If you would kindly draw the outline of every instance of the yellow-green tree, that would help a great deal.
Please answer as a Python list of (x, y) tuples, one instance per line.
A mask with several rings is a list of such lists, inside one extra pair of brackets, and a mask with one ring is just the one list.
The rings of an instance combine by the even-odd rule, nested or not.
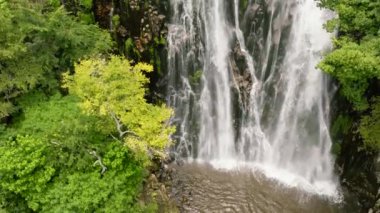
[(148, 103), (144, 97), (146, 90), (145, 86), (149, 81), (145, 74), (153, 71), (153, 66), (143, 63), (139, 63), (133, 66), (129, 61), (113, 55), (109, 60), (97, 59), (84, 60), (75, 66), (75, 74), (71, 75), (67, 73), (64, 76), (65, 85), (69, 90), (69, 92), (77, 96), (81, 99), (81, 107), (85, 113), (101, 117), (109, 123), (110, 132), (118, 134), (112, 136), (116, 139), (124, 142), (129, 146), (137, 150), (144, 151), (148, 151), (153, 154), (160, 153), (168, 144), (170, 135), (175, 129), (168, 125), (168, 120), (171, 116), (172, 110), (163, 105), (159, 106)]

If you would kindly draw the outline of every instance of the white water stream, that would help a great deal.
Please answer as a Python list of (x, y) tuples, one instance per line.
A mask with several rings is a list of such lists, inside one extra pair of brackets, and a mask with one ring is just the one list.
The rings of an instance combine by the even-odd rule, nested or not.
[[(169, 47), (168, 102), (176, 111), (176, 117), (172, 120), (177, 126), (177, 132), (174, 137), (178, 143), (177, 150), (181, 155), (202, 162), (208, 162), (220, 169), (235, 169), (246, 167), (261, 171), (267, 176), (292, 187), (297, 187), (314, 193), (337, 197), (338, 186), (333, 173), (333, 160), (330, 153), (331, 141), (329, 133), (329, 84), (323, 73), (315, 68), (323, 53), (330, 48), (330, 35), (326, 33), (322, 26), (327, 18), (327, 13), (319, 9), (314, 0), (277, 0), (257, 1), (249, 0), (247, 7), (243, 14), (238, 0), (229, 1), (219, 0), (171, 0), (172, 16), (168, 39)], [(247, 98), (243, 98), (244, 91), (248, 94)], [(236, 57), (237, 48), (241, 58)]]

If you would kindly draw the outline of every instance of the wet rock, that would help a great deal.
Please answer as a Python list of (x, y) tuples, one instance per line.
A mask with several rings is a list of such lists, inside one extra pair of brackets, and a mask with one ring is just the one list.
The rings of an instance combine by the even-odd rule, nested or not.
[(168, 198), (166, 194), (167, 194), (167, 192), (165, 186), (166, 185), (161, 184), (160, 190), (162, 193), (163, 194), (164, 194), (168, 201)]
[(178, 159), (177, 158), (176, 163), (178, 166), (183, 166), (185, 162), (184, 161), (183, 159)]
[(253, 79), (250, 72), (248, 65), (248, 61), (246, 59), (238, 41), (236, 41), (235, 46), (232, 53), (230, 55), (230, 63), (232, 68), (235, 86), (239, 94), (240, 100), (240, 101), (245, 109), (248, 104), (249, 102), (250, 91), (251, 92), (253, 84)]
[(176, 157), (176, 154), (174, 152), (170, 152), (166, 157), (164, 161), (165, 164), (170, 164), (175, 161)]
[(110, 28), (111, 19), (110, 14), (113, 7), (112, 2), (111, 0), (94, 0), (93, 4), (94, 6), (93, 10), (94, 14), (95, 20), (99, 25), (99, 26), (103, 28), (108, 29)]
[(167, 174), (164, 170), (163, 172), (161, 172), (160, 176), (160, 180), (166, 180), (167, 176)]
[(148, 187), (152, 189), (158, 189), (159, 187), (159, 183), (157, 177), (153, 174), (151, 174), (148, 180)]
[(141, 204), (154, 203), (158, 204), (158, 212), (164, 213), (168, 212), (172, 213), (179, 212), (173, 197), (171, 196), (172, 186), (172, 181), (167, 181), (167, 179), (163, 180), (160, 177), (160, 175), (167, 176), (173, 172), (170, 165), (165, 164), (161, 164), (158, 168), (153, 166), (158, 170), (151, 172), (156, 172), (156, 174), (150, 174), (145, 183), (143, 192), (142, 196), (139, 200), (143, 203)]
[[(342, 186), (348, 190), (350, 194), (356, 197), (359, 203), (362, 212), (367, 212), (371, 210), (374, 212), (379, 212), (378, 205), (379, 207), (379, 185), (380, 181), (378, 173), (379, 169), (378, 165), (376, 161), (377, 157), (377, 153), (369, 153), (358, 148), (359, 143), (356, 135), (349, 135), (342, 145), (342, 150), (337, 162), (342, 168), (341, 178), (341, 182)], [(351, 134), (355, 134), (354, 130)]]

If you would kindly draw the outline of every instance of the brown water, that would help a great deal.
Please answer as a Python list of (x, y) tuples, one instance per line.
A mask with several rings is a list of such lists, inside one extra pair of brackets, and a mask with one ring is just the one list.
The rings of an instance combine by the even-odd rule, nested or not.
[(324, 197), (309, 194), (296, 189), (288, 188), (273, 180), (269, 180), (263, 175), (247, 170), (233, 171), (231, 172), (216, 170), (210, 166), (190, 163), (183, 166), (174, 166), (176, 172), (176, 176), (173, 182), (173, 186), (172, 195), (176, 200), (181, 212), (189, 212), (193, 213), (200, 212), (250, 212), (259, 213), (276, 212), (293, 213), (304, 212), (319, 213), (342, 212), (357, 212), (341, 204), (337, 204)]

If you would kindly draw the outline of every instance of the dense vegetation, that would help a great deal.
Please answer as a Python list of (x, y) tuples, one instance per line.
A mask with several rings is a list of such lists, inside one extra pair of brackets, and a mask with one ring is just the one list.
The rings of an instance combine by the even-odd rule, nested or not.
[(376, 0), (343, 0), (339, 1), (333, 0), (321, 0), (321, 5), (336, 12), (338, 17), (329, 21), (326, 25), (327, 29), (331, 31), (338, 30), (338, 37), (334, 40), (335, 50), (326, 56), (319, 66), (324, 71), (330, 74), (336, 78), (341, 86), (340, 93), (348, 100), (351, 105), (351, 114), (357, 115), (361, 119), (358, 130), (364, 142), (362, 146), (370, 151), (376, 151), (380, 150), (380, 101), (379, 103), (380, 89), (379, 83), (380, 77), (380, 2)]
[(337, 34), (334, 40), (334, 50), (325, 56), (319, 67), (325, 72), (333, 76), (339, 86), (336, 102), (335, 119), (333, 119), (332, 134), (334, 141), (334, 147), (342, 185), (346, 187), (351, 193), (357, 197), (364, 211), (370, 210), (376, 212), (380, 211), (380, 178), (378, 174), (379, 166), (378, 159), (380, 148), (380, 1), (376, 0), (319, 0), (321, 6), (336, 12), (336, 18), (326, 23), (326, 29)]
[(112, 56), (109, 52), (117, 52), (109, 33), (94, 24), (94, 17), (91, 11), (91, 1), (67, 1), (67, 6), (62, 8), (59, 1), (0, 0), (0, 136), (0, 211), (15, 212), (145, 212), (153, 210), (155, 206), (139, 204), (138, 199), (142, 189), (143, 180), (147, 174), (146, 169), (151, 162), (152, 158), (163, 157), (163, 149), (169, 144), (169, 135), (174, 131), (166, 122), (171, 115), (171, 110), (162, 105), (154, 105), (145, 99), (148, 81), (147, 74), (153, 72), (153, 66), (143, 63), (133, 63), (121, 56)]

